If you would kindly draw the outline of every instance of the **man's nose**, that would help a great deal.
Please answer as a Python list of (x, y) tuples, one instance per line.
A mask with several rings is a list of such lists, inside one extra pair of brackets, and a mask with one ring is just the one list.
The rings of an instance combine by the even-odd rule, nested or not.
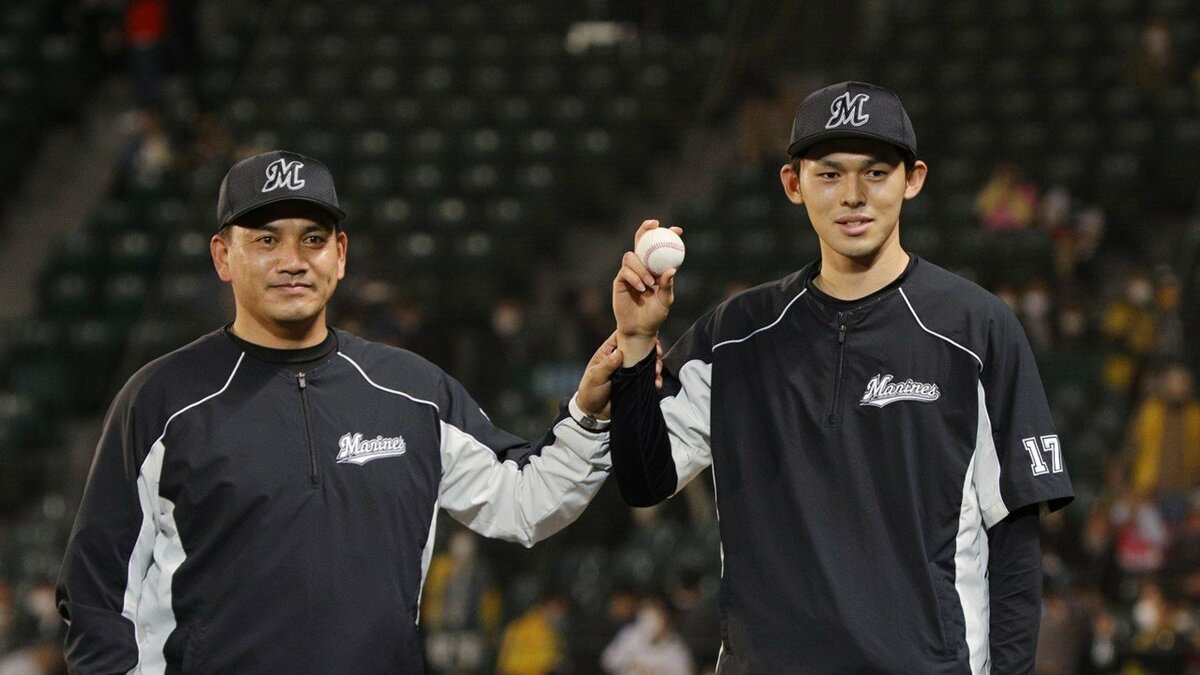
[(298, 241), (294, 242), (286, 242), (280, 248), (280, 257), (277, 267), (282, 272), (290, 274), (301, 274), (307, 271), (309, 264), (308, 260), (305, 254), (305, 250), (301, 242)]
[(865, 193), (860, 184), (860, 181), (856, 179), (846, 180), (841, 202), (842, 206), (853, 208), (861, 207), (865, 202)]

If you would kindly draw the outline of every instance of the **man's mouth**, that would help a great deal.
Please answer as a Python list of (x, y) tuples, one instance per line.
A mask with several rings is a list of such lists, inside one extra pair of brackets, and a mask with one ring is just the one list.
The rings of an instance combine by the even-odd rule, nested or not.
[(835, 221), (842, 232), (848, 235), (853, 236), (859, 235), (866, 231), (874, 220), (866, 215), (850, 215), (841, 217)]

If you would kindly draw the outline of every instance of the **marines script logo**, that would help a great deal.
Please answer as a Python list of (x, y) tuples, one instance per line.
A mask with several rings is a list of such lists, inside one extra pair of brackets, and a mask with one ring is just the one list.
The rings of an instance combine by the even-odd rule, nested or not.
[(902, 382), (894, 383), (892, 375), (877, 374), (870, 380), (860, 401), (860, 405), (868, 405), (881, 408), (896, 401), (909, 401), (932, 402), (940, 398), (940, 393), (937, 384), (931, 384), (916, 382), (910, 378)]
[(864, 103), (869, 99), (869, 95), (860, 93), (851, 98), (850, 93), (846, 92), (834, 99), (830, 107), (831, 115), (824, 128), (831, 129), (848, 124), (857, 127), (862, 126), (868, 122), (870, 116), (863, 111)]
[(267, 182), (260, 192), (266, 193), (282, 187), (291, 190), (298, 190), (304, 187), (306, 181), (299, 177), (299, 169), (305, 165), (297, 160), (289, 162), (281, 158), (268, 165), (266, 169)]
[(336, 458), (337, 463), (351, 463), (362, 465), (369, 461), (380, 458), (403, 455), (406, 451), (406, 441), (401, 437), (385, 438), (379, 435), (373, 439), (364, 439), (362, 433), (347, 433), (339, 439), (339, 452)]

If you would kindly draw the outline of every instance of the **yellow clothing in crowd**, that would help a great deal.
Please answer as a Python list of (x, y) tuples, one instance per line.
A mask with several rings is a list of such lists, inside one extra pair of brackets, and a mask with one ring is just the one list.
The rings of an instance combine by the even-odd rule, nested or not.
[(559, 665), (564, 653), (562, 640), (554, 628), (537, 607), (511, 623), (504, 631), (497, 660), (497, 672), (503, 675), (545, 675)]
[(1152, 398), (1142, 404), (1135, 418), (1131, 433), (1134, 453), (1133, 482), (1139, 493), (1149, 496), (1163, 491), (1181, 494), (1200, 486), (1200, 403), (1189, 401), (1182, 403), (1178, 411), (1173, 413), (1162, 399)]

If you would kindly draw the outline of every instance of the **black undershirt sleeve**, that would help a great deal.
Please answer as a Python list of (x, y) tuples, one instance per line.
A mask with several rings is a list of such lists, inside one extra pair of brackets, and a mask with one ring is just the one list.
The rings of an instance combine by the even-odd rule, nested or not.
[(1039, 504), (1033, 504), (1016, 510), (989, 530), (990, 648), (992, 672), (1001, 675), (1033, 673), (1040, 620), (1042, 585), (1042, 566), (1039, 527)]
[(628, 505), (641, 507), (654, 505), (668, 499), (675, 492), (678, 480), (669, 437), (655, 387), (655, 371), (656, 353), (652, 350), (648, 356), (633, 367), (620, 369), (612, 376), (612, 425), (610, 431), (610, 446), (613, 468), (622, 496)]

